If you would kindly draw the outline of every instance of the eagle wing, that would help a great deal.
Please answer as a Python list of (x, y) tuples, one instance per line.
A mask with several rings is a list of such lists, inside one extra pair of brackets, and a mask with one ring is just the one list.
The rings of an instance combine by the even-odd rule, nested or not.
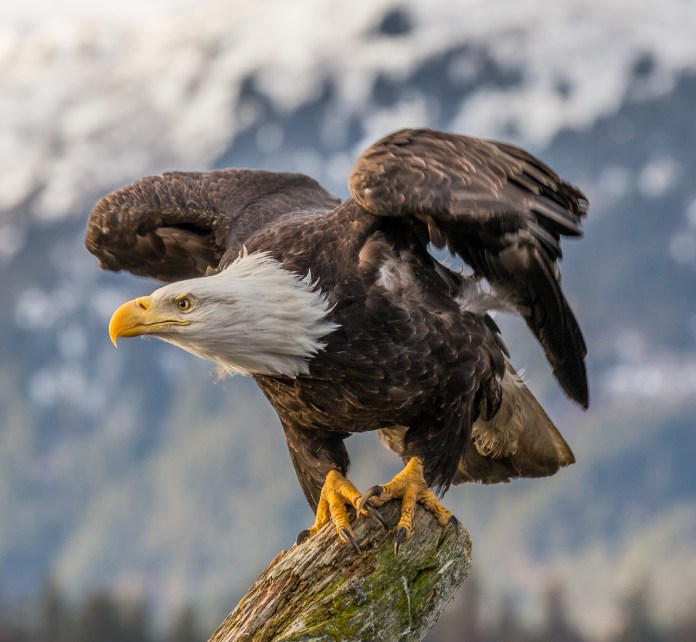
[(357, 161), (350, 176), (350, 190), (357, 203), (373, 215), (405, 218), (427, 227), (430, 241), (437, 247), (446, 247), (457, 254), (490, 283), (496, 295), (517, 309), (541, 344), (557, 378), (568, 395), (585, 407), (589, 404), (585, 362), (586, 346), (577, 322), (561, 290), (557, 262), (561, 257), (560, 236), (581, 236), (581, 219), (586, 215), (588, 201), (579, 190), (565, 182), (547, 166), (522, 150), (509, 145), (429, 130), (399, 130), (368, 148)]
[(326, 211), (334, 209), (339, 201), (312, 179), (302, 174), (269, 172), (257, 170), (226, 169), (206, 172), (171, 172), (158, 176), (146, 177), (101, 199), (90, 214), (85, 239), (87, 248), (99, 258), (103, 268), (116, 271), (123, 270), (165, 281), (174, 281), (202, 276), (217, 268), (224, 254), (240, 249), (250, 235), (282, 216), (289, 216), (296, 212)]

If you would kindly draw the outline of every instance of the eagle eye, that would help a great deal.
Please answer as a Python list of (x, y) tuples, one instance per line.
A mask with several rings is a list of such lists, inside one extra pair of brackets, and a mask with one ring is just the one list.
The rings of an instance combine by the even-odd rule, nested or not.
[(193, 306), (192, 302), (189, 297), (184, 297), (177, 300), (176, 303), (177, 308), (182, 312), (186, 312), (190, 311)]

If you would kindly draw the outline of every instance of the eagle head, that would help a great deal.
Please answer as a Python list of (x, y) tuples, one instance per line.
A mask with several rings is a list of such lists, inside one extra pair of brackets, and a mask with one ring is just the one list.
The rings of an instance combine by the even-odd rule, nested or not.
[(326, 345), (320, 340), (338, 327), (326, 318), (331, 310), (325, 297), (308, 275), (303, 277), (284, 268), (282, 264), (263, 252), (250, 254), (243, 252), (239, 258), (217, 274), (171, 283), (147, 295), (122, 304), (114, 313), (109, 324), (109, 334), (115, 346), (118, 337), (151, 335), (219, 365), (224, 373), (297, 376), (309, 372), (309, 361)]

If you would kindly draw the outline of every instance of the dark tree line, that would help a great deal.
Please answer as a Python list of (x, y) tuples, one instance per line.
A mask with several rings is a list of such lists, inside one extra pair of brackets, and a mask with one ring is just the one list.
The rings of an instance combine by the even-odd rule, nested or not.
[(43, 589), (38, 598), (30, 602), (10, 603), (6, 600), (0, 603), (0, 642), (92, 642), (96, 639), (102, 642), (204, 642), (208, 637), (191, 606), (183, 608), (164, 631), (156, 630), (151, 613), (143, 601), (122, 601), (105, 592), (94, 593), (74, 604), (67, 601), (57, 586), (49, 582)]
[[(513, 607), (512, 601), (503, 599), (494, 622), (483, 625), (480, 618), (481, 609), (484, 599), (481, 583), (474, 576), (467, 579), (454, 602), (445, 612), (442, 618), (427, 637), (425, 642), (594, 642), (574, 624), (569, 615), (564, 589), (560, 584), (552, 585), (546, 594), (544, 619), (540, 626), (532, 629), (525, 625)], [(645, 587), (639, 587), (623, 601), (622, 627), (608, 642), (693, 642), (696, 638), (696, 605), (689, 617), (668, 627), (660, 626), (655, 621), (649, 597), (649, 590)]]
[[(217, 622), (204, 627), (191, 606), (182, 609), (166, 627), (156, 627), (146, 603), (139, 601), (121, 601), (106, 593), (94, 593), (77, 602), (67, 601), (56, 584), (48, 582), (35, 600), (19, 602), (0, 597), (0, 642), (93, 642), (96, 638), (102, 642), (205, 642)], [(544, 619), (540, 626), (532, 630), (523, 624), (509, 600), (502, 600), (498, 613), (491, 623), (483, 623), (480, 616), (486, 598), (479, 580), (473, 575), (464, 584), (463, 589), (428, 636), (425, 642), (591, 642), (570, 620), (563, 588), (556, 584), (547, 592)], [(696, 638), (696, 607), (692, 616), (667, 628), (657, 626), (652, 613), (648, 589), (640, 588), (624, 601), (623, 628), (608, 642), (693, 642)]]

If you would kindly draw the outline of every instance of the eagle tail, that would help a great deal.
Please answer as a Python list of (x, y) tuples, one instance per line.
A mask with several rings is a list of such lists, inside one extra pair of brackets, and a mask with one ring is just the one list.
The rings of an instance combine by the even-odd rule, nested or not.
[(560, 469), (575, 462), (572, 451), (552, 421), (509, 363), (503, 381), (503, 397), (500, 409), (489, 421), (479, 419), (474, 423), (471, 442), (460, 462), (454, 480), (455, 484), (471, 481), (479, 481), (485, 483), (497, 483), (520, 477), (542, 477), (552, 475)]

